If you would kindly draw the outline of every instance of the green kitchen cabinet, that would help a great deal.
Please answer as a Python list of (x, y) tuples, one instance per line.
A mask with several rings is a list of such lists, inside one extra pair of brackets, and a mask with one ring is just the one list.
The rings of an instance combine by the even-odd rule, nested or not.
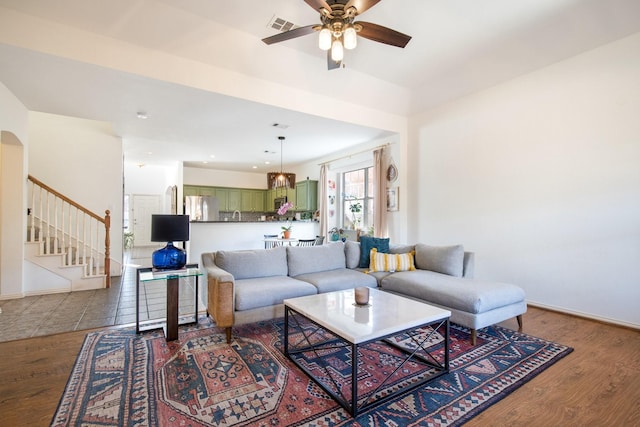
[(198, 194), (198, 188), (197, 186), (185, 185), (183, 187), (183, 196), (197, 196)]
[(240, 210), (245, 212), (248, 211), (252, 211), (252, 204), (253, 200), (252, 198), (253, 194), (251, 190), (242, 190), (241, 193), (241, 208)]
[(241, 200), (241, 195), (242, 193), (240, 189), (228, 189), (228, 198), (227, 211), (233, 211), (237, 210), (240, 211), (242, 207)]
[(254, 190), (246, 189), (241, 191), (241, 210), (244, 211), (257, 212), (261, 212), (265, 211), (265, 190)]
[(266, 210), (265, 207), (265, 191), (263, 190), (256, 190), (252, 191), (252, 209), (250, 210), (257, 212), (263, 212)]
[(269, 212), (274, 210), (274, 200), (276, 196), (276, 193), (274, 189), (267, 189), (265, 195), (265, 212)]
[(218, 207), (219, 211), (228, 211), (229, 189), (217, 188), (215, 190), (215, 196), (217, 197), (218, 201)]
[(296, 190), (296, 210), (301, 211), (313, 211), (317, 210), (317, 201), (318, 181), (314, 180), (304, 180), (306, 181), (297, 182), (295, 190)]
[(215, 188), (207, 186), (189, 185), (185, 185), (183, 188), (183, 196), (215, 196)]

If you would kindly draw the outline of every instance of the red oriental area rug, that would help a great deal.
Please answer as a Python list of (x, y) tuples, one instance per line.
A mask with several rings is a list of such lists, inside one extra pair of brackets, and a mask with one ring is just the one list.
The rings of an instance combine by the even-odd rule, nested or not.
[[(52, 422), (51, 426), (86, 425), (115, 426), (129, 425), (152, 426), (347, 426), (429, 425), (438, 426), (460, 425), (502, 398), (572, 351), (568, 347), (495, 326), (479, 331), (477, 346), (471, 347), (467, 329), (451, 324), (450, 373), (366, 411), (354, 419), (311, 379), (282, 354), (283, 318), (234, 328), (234, 341), (227, 345), (224, 330), (216, 327), (207, 319), (202, 319), (198, 325), (180, 328), (179, 340), (166, 342), (161, 330), (136, 336), (134, 329), (116, 329), (89, 333), (86, 338)], [(379, 346), (367, 354), (366, 362), (370, 367), (366, 378), (358, 378), (358, 388), (377, 383), (376, 371), (386, 372), (395, 357), (392, 348)], [(349, 362), (348, 348), (327, 355), (338, 385)], [(442, 337), (432, 333), (431, 350), (436, 354), (443, 352)]]

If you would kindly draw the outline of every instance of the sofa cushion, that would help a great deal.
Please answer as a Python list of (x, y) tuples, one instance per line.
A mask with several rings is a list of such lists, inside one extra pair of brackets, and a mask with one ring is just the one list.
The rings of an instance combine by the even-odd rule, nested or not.
[(221, 251), (217, 252), (215, 258), (216, 265), (226, 271), (233, 275), (236, 280), (241, 279), (276, 276), (286, 276), (288, 271), (287, 266), (287, 256), (285, 247), (280, 246), (272, 249)]
[(385, 277), (379, 282), (382, 289), (422, 300), (427, 303), (432, 303), (474, 314), (483, 313), (490, 310), (524, 301), (525, 293), (520, 287), (510, 284), (490, 281), (456, 278), (444, 274), (423, 270), (417, 270), (409, 272), (398, 272)]
[(398, 254), (392, 254), (378, 253), (377, 249), (373, 248), (370, 253), (370, 272), (385, 272), (408, 271), (415, 270), (414, 257), (414, 252)]
[(364, 268), (368, 268), (370, 264), (370, 250), (375, 247), (379, 253), (389, 253), (389, 238), (381, 238), (366, 236), (360, 236), (360, 244), (361, 250), (359, 267)]
[(302, 274), (320, 272), (329, 270), (342, 269), (346, 268), (346, 260), (344, 247), (344, 243), (340, 242), (332, 242), (325, 245), (303, 247), (291, 246), (286, 247), (287, 252), (288, 274), (292, 277), (298, 276)]
[(317, 294), (317, 288), (311, 284), (285, 276), (273, 276), (259, 278), (236, 280), (235, 285), (235, 310), (240, 311), (275, 305), (283, 303), (284, 299)]
[(415, 245), (399, 244), (391, 244), (390, 242), (389, 249), (389, 253), (395, 254), (399, 254), (408, 253), (414, 251), (415, 251)]
[(359, 267), (361, 250), (360, 243), (350, 240), (345, 241), (345, 246), (346, 264), (347, 268), (354, 269)]
[(377, 281), (375, 277), (363, 273), (359, 271), (345, 268), (341, 269), (304, 274), (295, 277), (295, 279), (307, 282), (316, 287), (319, 293), (323, 293), (348, 289), (364, 286), (373, 288), (377, 287)]
[(415, 261), (416, 267), (422, 270), (428, 270), (456, 277), (462, 277), (463, 273), (464, 253), (464, 249), (462, 245), (448, 246), (431, 246), (423, 244), (415, 244)]

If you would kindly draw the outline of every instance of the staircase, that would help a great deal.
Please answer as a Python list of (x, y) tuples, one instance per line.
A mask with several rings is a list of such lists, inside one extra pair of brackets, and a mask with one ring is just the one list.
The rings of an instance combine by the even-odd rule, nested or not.
[(110, 212), (106, 209), (104, 218), (94, 213), (67, 197), (47, 186), (33, 177), (29, 176), (28, 194), (29, 198), (27, 240), (25, 244), (25, 259), (50, 272), (69, 281), (71, 291), (105, 288), (110, 286), (109, 232), (110, 226)]

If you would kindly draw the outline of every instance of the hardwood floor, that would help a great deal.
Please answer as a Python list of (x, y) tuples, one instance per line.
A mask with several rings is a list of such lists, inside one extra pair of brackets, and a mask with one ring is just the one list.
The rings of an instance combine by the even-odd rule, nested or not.
[[(469, 422), (468, 426), (640, 426), (640, 331), (623, 328), (530, 307), (524, 318), (524, 331), (529, 334), (571, 346), (574, 352)], [(87, 330), (55, 335), (0, 343), (0, 411), (3, 426), (44, 426), (50, 423)], [(514, 319), (501, 325), (514, 329), (518, 328)]]

